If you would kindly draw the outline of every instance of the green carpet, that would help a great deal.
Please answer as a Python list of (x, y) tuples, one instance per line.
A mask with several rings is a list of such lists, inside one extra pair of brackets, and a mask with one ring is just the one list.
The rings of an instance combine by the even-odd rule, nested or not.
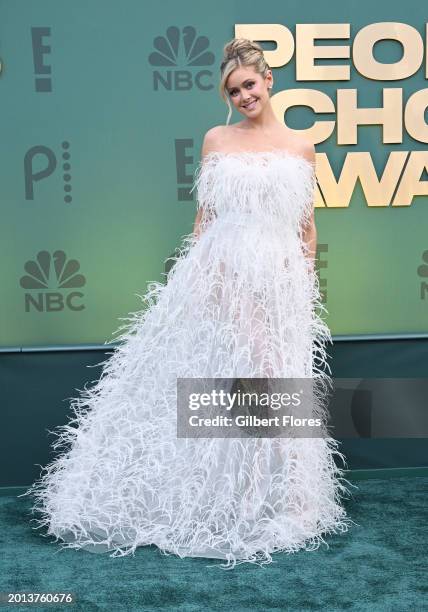
[(228, 571), (206, 566), (216, 564), (216, 560), (166, 557), (154, 546), (138, 548), (134, 557), (113, 558), (80, 550), (61, 550), (51, 537), (45, 537), (29, 523), (30, 498), (0, 497), (1, 544), (2, 548), (0, 591), (42, 592), (51, 591), (72, 591), (78, 600), (76, 604), (43, 606), (0, 606), (0, 610), (77, 610), (86, 612), (105, 610), (114, 612), (140, 610), (198, 611), (203, 610), (288, 610), (292, 611), (321, 610), (332, 612), (336, 610), (418, 612), (428, 610), (427, 549), (427, 507), (428, 477), (361, 480), (353, 483), (357, 487), (345, 504), (349, 515), (357, 524), (347, 534), (327, 536), (328, 548), (324, 544), (316, 551), (273, 555), (274, 563), (261, 567), (245, 564)]

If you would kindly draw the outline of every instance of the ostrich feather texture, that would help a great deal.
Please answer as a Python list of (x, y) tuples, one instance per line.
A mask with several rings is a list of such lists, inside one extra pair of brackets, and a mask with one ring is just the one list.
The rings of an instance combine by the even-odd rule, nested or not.
[(63, 548), (77, 548), (119, 556), (134, 554), (137, 546), (155, 544), (163, 554), (221, 559), (220, 567), (229, 569), (246, 562), (262, 565), (272, 562), (272, 553), (317, 549), (328, 533), (347, 532), (351, 523), (341, 501), (349, 494), (343, 468), (336, 464), (335, 457), (347, 466), (337, 441), (327, 435), (311, 438), (177, 438), (177, 378), (311, 378), (315, 390), (313, 412), (327, 422), (326, 399), (332, 381), (327, 359), (331, 335), (322, 315), (327, 311), (321, 300), (318, 277), (310, 266), (302, 230), (312, 214), (315, 179), (314, 165), (303, 157), (280, 150), (266, 152), (208, 153), (196, 168), (194, 186), (201, 215), (200, 234), (185, 235), (165, 283), (150, 282), (141, 298), (143, 308), (120, 320), (125, 321), (117, 330), (119, 344), (102, 364), (101, 377), (71, 400), (69, 422), (55, 429), (55, 458), (23, 495), (33, 496), (34, 521)]

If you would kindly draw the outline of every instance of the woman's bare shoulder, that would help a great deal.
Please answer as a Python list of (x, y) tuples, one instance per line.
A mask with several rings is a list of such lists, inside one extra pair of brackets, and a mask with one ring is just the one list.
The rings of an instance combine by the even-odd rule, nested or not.
[(204, 156), (212, 151), (217, 151), (221, 149), (225, 142), (227, 137), (228, 132), (227, 128), (230, 126), (221, 125), (217, 125), (207, 130), (204, 136), (202, 147), (202, 156)]
[(285, 149), (289, 150), (294, 153), (298, 155), (302, 156), (311, 162), (315, 162), (315, 148), (313, 142), (306, 136), (299, 134), (294, 133), (291, 138), (288, 132), (284, 137), (283, 145)]

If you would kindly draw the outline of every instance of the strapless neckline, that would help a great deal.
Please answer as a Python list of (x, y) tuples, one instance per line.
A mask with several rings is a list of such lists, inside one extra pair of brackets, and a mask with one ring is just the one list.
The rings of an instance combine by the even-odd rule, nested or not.
[(307, 165), (314, 170), (316, 164), (312, 162), (300, 155), (284, 149), (275, 148), (275, 149), (263, 151), (238, 151), (234, 152), (214, 151), (208, 153), (204, 156), (204, 160), (211, 157), (234, 157), (246, 159), (250, 159), (254, 157), (258, 157), (270, 159), (273, 158), (289, 158)]

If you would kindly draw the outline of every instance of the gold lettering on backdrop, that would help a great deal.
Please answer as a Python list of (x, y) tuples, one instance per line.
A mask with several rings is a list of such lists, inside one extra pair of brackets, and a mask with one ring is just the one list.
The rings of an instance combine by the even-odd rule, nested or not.
[[(355, 67), (361, 75), (368, 79), (383, 81), (390, 80), (399, 80), (407, 78), (415, 74), (422, 64), (424, 56), (424, 46), (422, 37), (415, 28), (407, 24), (392, 22), (382, 22), (367, 25), (355, 35), (353, 43), (353, 62)], [(398, 41), (402, 45), (403, 51), (402, 58), (392, 63), (381, 63), (374, 58), (373, 49), (376, 43), (385, 39)]]
[(419, 179), (424, 171), (428, 171), (428, 152), (422, 151), (413, 151), (406, 166), (404, 173), (397, 190), (397, 193), (394, 199), (393, 206), (410, 206), (415, 195), (428, 195), (428, 181)]
[[(315, 115), (319, 113), (335, 113), (336, 109), (334, 103), (326, 93), (315, 89), (303, 89), (289, 88), (274, 94), (271, 99), (273, 110), (278, 120), (282, 122), (288, 109), (294, 106), (307, 106), (313, 110)], [(333, 134), (336, 124), (336, 119), (324, 119), (322, 120), (315, 120), (312, 126), (304, 131), (305, 135), (313, 142), (318, 143), (328, 139)], [(296, 132), (304, 132), (301, 130), (296, 130)]]
[(348, 59), (350, 56), (350, 48), (349, 43), (346, 45), (314, 45), (317, 39), (325, 40), (330, 39), (350, 39), (350, 24), (296, 24), (296, 79), (308, 81), (341, 81), (350, 79), (350, 66), (343, 64), (315, 65), (314, 59)]
[(428, 142), (428, 127), (424, 119), (425, 111), (428, 105), (428, 89), (423, 89), (413, 93), (407, 101), (404, 113), (404, 119), (406, 130), (412, 138), (421, 142)]
[(286, 26), (279, 24), (235, 24), (235, 37), (241, 37), (259, 41), (271, 41), (276, 43), (276, 49), (272, 50), (266, 50), (264, 54), (267, 62), (271, 68), (283, 66), (287, 64), (292, 58), (294, 53), (294, 37), (292, 32)]
[(391, 203), (396, 186), (404, 167), (408, 152), (391, 152), (384, 170), (379, 177), (369, 152), (353, 152), (346, 155), (340, 174), (337, 182), (326, 153), (317, 153), (316, 159), (317, 163), (317, 175), (322, 176), (321, 189), (323, 196), (329, 207), (339, 208), (349, 206), (355, 188), (359, 179), (368, 207), (388, 207)]
[(366, 152), (353, 152), (346, 155), (340, 174), (337, 180), (325, 153), (316, 153), (316, 169), (319, 188), (315, 193), (315, 207), (341, 208), (349, 206), (355, 188), (359, 179), (368, 207), (408, 206), (412, 204), (413, 197), (417, 195), (428, 195), (428, 181), (420, 180), (423, 172), (428, 170), (428, 151), (397, 151), (389, 154), (384, 170), (380, 172), (376, 172), (370, 153)]
[[(399, 80), (413, 76), (425, 61), (425, 78), (428, 78), (428, 51), (424, 52), (424, 41), (418, 31), (410, 25), (396, 22), (382, 22), (367, 25), (355, 34), (353, 41), (349, 40), (351, 35), (350, 24), (296, 24), (295, 42), (292, 30), (281, 24), (235, 24), (235, 36), (263, 42), (267, 41), (276, 43), (276, 49), (265, 51), (266, 60), (273, 69), (284, 66), (296, 55), (296, 81), (349, 81), (351, 77), (351, 66), (346, 64), (315, 65), (315, 59), (349, 59), (362, 77), (374, 81)], [(358, 105), (358, 89), (336, 89), (336, 105), (327, 93), (313, 88), (289, 88), (272, 95), (272, 106), (277, 117), (282, 122), (288, 109), (294, 106), (306, 106), (312, 109), (316, 118), (310, 128), (295, 131), (302, 132), (316, 144), (324, 142), (337, 130), (337, 145), (358, 145), (358, 126), (381, 125), (382, 144), (403, 144), (403, 126), (412, 139), (428, 144), (428, 126), (425, 120), (425, 111), (428, 104), (428, 88), (417, 91), (403, 104), (403, 89), (390, 87), (381, 89), (382, 105)], [(376, 172), (370, 152), (347, 152), (337, 181), (326, 154), (317, 152), (317, 177), (319, 186), (315, 195), (315, 206), (320, 207), (348, 207), (358, 180), (364, 193), (368, 207), (409, 206), (416, 195), (428, 195), (428, 181), (421, 180), (421, 175), (428, 170), (428, 151), (390, 151), (382, 172)], [(374, 56), (375, 44), (384, 40), (396, 40), (402, 47), (401, 59), (391, 63), (379, 63)], [(317, 40), (348, 39), (347, 45), (316, 45)], [(336, 113), (336, 119), (320, 119), (316, 117), (323, 113)], [(425, 44), (428, 38), (428, 24), (425, 24)]]
[(337, 90), (337, 143), (341, 145), (358, 143), (358, 127), (362, 125), (378, 125), (382, 126), (382, 139), (383, 143), (401, 143), (403, 139), (402, 110), (403, 105), (402, 100), (402, 88), (396, 89), (388, 88), (383, 90), (383, 105), (376, 108), (372, 107), (358, 108), (357, 99), (357, 89), (343, 89)]

